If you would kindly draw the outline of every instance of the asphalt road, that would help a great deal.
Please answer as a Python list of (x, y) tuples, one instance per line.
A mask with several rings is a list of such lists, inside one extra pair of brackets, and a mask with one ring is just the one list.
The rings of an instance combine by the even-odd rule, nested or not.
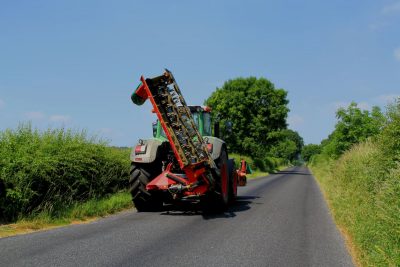
[(88, 224), (75, 225), (42, 232), (0, 239), (0, 266), (353, 266), (351, 259), (345, 247), (343, 239), (333, 222), (318, 186), (309, 171), (303, 167), (295, 167), (267, 177), (250, 181), (246, 187), (240, 188), (238, 202), (223, 214), (213, 216), (181, 210), (170, 210), (153, 213), (139, 213), (129, 211)]

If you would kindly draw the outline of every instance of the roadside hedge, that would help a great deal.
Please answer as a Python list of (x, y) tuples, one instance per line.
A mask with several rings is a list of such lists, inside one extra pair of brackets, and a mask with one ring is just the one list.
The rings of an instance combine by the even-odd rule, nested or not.
[(33, 129), (29, 124), (20, 126), (15, 130), (7, 130), (0, 133), (0, 221), (14, 221), (19, 217), (24, 216), (45, 210), (55, 213), (59, 210), (74, 203), (84, 201), (89, 199), (102, 197), (126, 188), (129, 168), (129, 151), (108, 147), (106, 143), (101, 141), (94, 137), (89, 137), (84, 130), (80, 132), (63, 129), (50, 129), (43, 132)]
[(353, 252), (360, 266), (400, 266), (400, 137), (400, 98), (394, 103), (388, 106), (384, 123), (379, 134), (369, 139), (354, 145), (346, 151), (337, 159), (333, 158), (326, 154), (322, 153), (313, 157), (309, 165), (320, 183), (328, 199), (336, 221), (341, 228), (346, 230), (352, 241)]

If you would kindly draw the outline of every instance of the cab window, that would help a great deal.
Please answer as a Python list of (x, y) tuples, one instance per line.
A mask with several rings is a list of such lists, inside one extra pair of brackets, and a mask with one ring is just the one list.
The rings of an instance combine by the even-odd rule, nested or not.
[(193, 118), (195, 122), (196, 127), (199, 129), (199, 113), (195, 112), (193, 113), (192, 114)]
[(205, 137), (206, 136), (211, 136), (211, 117), (210, 113), (203, 113), (204, 129), (203, 129)]

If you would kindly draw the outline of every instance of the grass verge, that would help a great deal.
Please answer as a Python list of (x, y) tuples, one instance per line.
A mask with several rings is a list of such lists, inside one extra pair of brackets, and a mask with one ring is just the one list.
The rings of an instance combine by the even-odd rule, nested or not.
[(267, 176), (271, 173), (267, 172), (263, 172), (258, 170), (252, 170), (254, 171), (250, 174), (248, 174), (246, 175), (247, 179), (253, 179), (261, 177)]
[(318, 181), (325, 195), (337, 225), (347, 240), (348, 247), (358, 266), (400, 266), (400, 164), (388, 168), (384, 163), (388, 156), (382, 152), (377, 144), (369, 141), (355, 146), (344, 154), (337, 161), (322, 155), (316, 157), (310, 165), (311, 170)]
[[(270, 172), (265, 172), (258, 170), (252, 170), (254, 171), (250, 174), (247, 174), (247, 178), (249, 179), (253, 179), (261, 177), (263, 177), (267, 176), (271, 174)], [(276, 168), (276, 171), (281, 171), (289, 167), (287, 166), (280, 166)]]
[(75, 204), (62, 210), (57, 211), (57, 213), (52, 215), (48, 211), (43, 211), (38, 214), (23, 218), (18, 220), (14, 223), (10, 224), (0, 225), (0, 237), (4, 237), (27, 233), (42, 230), (54, 228), (71, 224), (76, 224), (90, 222), (104, 216), (110, 215), (128, 208), (132, 208), (132, 203), (130, 194), (126, 192), (120, 192), (108, 197), (89, 200), (85, 202)]

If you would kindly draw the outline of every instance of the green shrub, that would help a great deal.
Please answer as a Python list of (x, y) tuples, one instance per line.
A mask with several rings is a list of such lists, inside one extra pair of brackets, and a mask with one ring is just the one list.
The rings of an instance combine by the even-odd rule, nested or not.
[(388, 167), (394, 166), (395, 162), (400, 161), (400, 97), (393, 104), (389, 105), (386, 114), (387, 119), (382, 131), (378, 138), (379, 143), (381, 148), (386, 155), (387, 163)]
[(334, 131), (330, 134), (328, 138), (322, 142), (322, 152), (334, 158), (338, 158), (355, 144), (359, 143), (366, 140), (371, 137), (377, 136), (380, 132), (384, 122), (384, 116), (379, 107), (376, 106), (372, 107), (372, 111), (363, 110), (357, 106), (357, 103), (353, 102), (346, 108), (339, 108), (336, 113), (337, 121)]
[(238, 169), (240, 168), (241, 164), (241, 160), (243, 160), (244, 159), (250, 166), (253, 170), (255, 168), (254, 163), (252, 158), (248, 156), (245, 156), (234, 153), (230, 153), (228, 157), (234, 159), (235, 163), (235, 168)]
[(45, 210), (56, 213), (59, 208), (73, 203), (107, 195), (116, 192), (122, 188), (125, 188), (129, 169), (129, 151), (120, 151), (107, 147), (105, 143), (100, 141), (93, 137), (88, 137), (84, 131), (78, 132), (62, 129), (49, 130), (42, 132), (35, 130), (29, 125), (22, 125), (16, 130), (7, 130), (0, 133), (0, 218), (14, 221), (17, 217)]
[(240, 164), (242, 159), (246, 160), (246, 161), (250, 166), (251, 169), (255, 171), (256, 171), (266, 172), (274, 169), (272, 167), (270, 168), (274, 163), (267, 159), (252, 158), (248, 156), (239, 155), (239, 154), (238, 154), (233, 153), (229, 154), (229, 157), (234, 159), (235, 160), (236, 168), (240, 168)]
[(310, 144), (303, 146), (301, 153), (302, 159), (307, 162), (314, 156), (320, 153), (321, 153), (321, 146), (316, 144)]
[(253, 161), (254, 167), (254, 169), (257, 169), (263, 172), (265, 172), (269, 170), (269, 169), (266, 165), (264, 159), (259, 158), (255, 158)]

